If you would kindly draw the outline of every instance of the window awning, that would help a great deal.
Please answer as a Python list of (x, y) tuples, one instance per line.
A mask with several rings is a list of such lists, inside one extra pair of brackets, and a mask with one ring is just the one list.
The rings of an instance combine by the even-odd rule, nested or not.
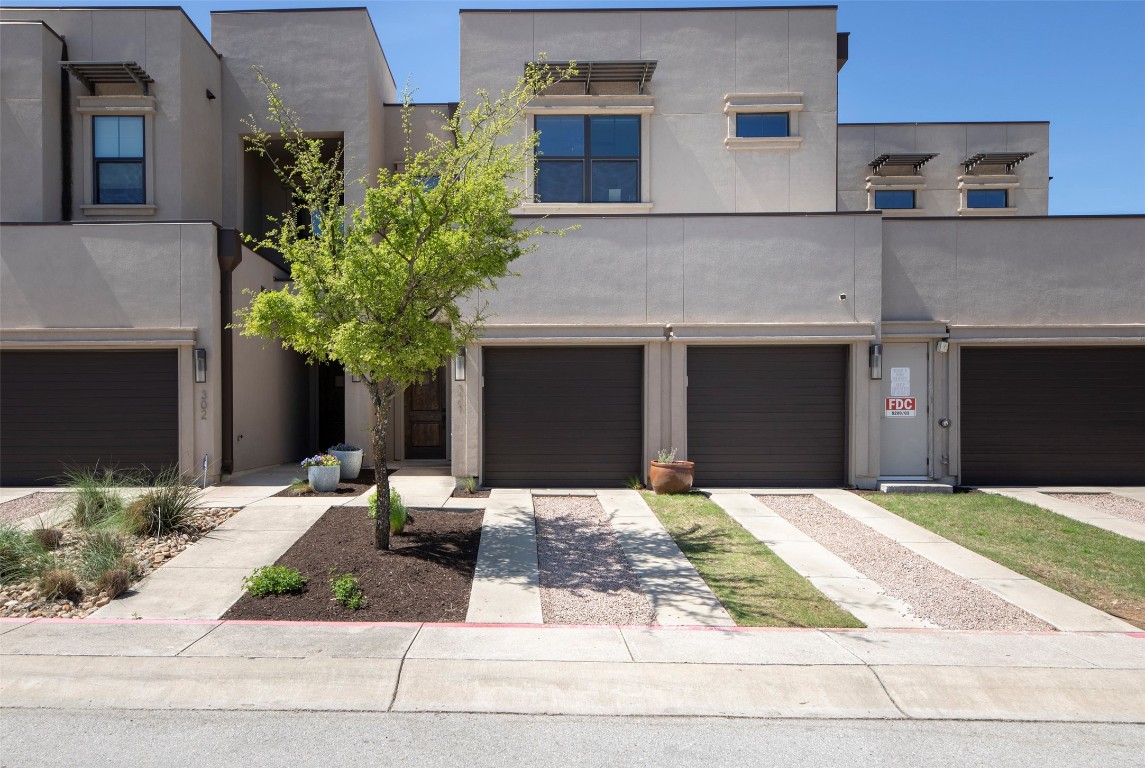
[(149, 85), (155, 81), (137, 62), (98, 62), (64, 61), (60, 65), (71, 74), (87, 88), (90, 94), (94, 95), (96, 83), (135, 83), (140, 89), (142, 94), (148, 95)]
[[(562, 82), (575, 82), (584, 83), (585, 94), (589, 93), (589, 85), (594, 82), (632, 82), (638, 84), (639, 92), (643, 93), (644, 85), (650, 81), (657, 65), (657, 60), (637, 60), (635, 61), (579, 61), (575, 63), (576, 74), (562, 79)], [(540, 61), (534, 63), (538, 68), (557, 75), (568, 66), (567, 62)]]
[(869, 163), (869, 167), (876, 172), (886, 166), (888, 170), (893, 167), (910, 167), (915, 175), (923, 165), (935, 157), (938, 153), (915, 153), (913, 154), (882, 154)]
[(977, 165), (1004, 165), (1008, 173), (1012, 172), (1015, 166), (1035, 153), (1032, 152), (1021, 152), (1019, 153), (980, 153), (972, 156), (962, 163), (967, 172), (972, 171)]

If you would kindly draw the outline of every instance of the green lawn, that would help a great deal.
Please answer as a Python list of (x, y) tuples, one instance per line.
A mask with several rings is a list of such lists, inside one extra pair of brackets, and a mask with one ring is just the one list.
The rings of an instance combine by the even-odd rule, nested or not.
[(1145, 627), (1145, 543), (1115, 534), (1013, 499), (982, 493), (943, 495), (910, 495), (863, 493), (864, 497), (892, 512), (1026, 576), (1141, 627)]
[(862, 623), (833, 603), (725, 513), (720, 507), (700, 494), (661, 496), (645, 491), (644, 498), (681, 548), (739, 626), (803, 627), (864, 627)]

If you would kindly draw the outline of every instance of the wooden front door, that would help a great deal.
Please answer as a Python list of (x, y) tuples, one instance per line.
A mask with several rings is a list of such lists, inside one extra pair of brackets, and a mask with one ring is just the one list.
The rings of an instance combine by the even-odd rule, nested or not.
[(404, 405), (405, 413), (405, 459), (446, 459), (445, 409), (446, 405), (445, 378), (445, 368), (437, 370), (436, 375), (406, 388)]

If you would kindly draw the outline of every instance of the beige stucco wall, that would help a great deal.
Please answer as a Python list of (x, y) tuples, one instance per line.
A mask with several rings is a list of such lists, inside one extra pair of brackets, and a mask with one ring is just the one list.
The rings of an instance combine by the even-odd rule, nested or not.
[[(283, 349), (280, 343), (241, 335), (238, 330), (232, 330), (233, 370), (233, 459), (235, 472), (300, 460), (305, 449), (309, 419), (309, 381), (303, 358), (296, 353)], [(244, 248), (242, 261), (232, 274), (232, 307), (237, 310), (248, 305), (253, 294), (263, 289), (276, 290), (282, 287), (276, 280), (286, 274), (263, 258)]]
[[(645, 199), (656, 213), (835, 211), (835, 176), (837, 101), (835, 9), (769, 9), (600, 12), (536, 12), (474, 11), (461, 13), (461, 95), (465, 100), (482, 87), (493, 93), (513, 87), (527, 62), (546, 52), (551, 61), (657, 60), (657, 70), (646, 88), (654, 111), (642, 118), (650, 124)], [(724, 96), (731, 93), (770, 94), (801, 92), (802, 109), (797, 118), (802, 145), (795, 149), (728, 150), (723, 144), (728, 132)], [(624, 107), (647, 101), (615, 97), (609, 104)]]
[[(70, 61), (136, 61), (155, 81), (148, 90), (155, 100), (146, 149), (149, 182), (148, 201), (156, 205), (156, 211), (132, 212), (127, 217), (154, 220), (218, 219), (217, 195), (220, 129), (218, 122), (221, 111), (217, 103), (206, 98), (206, 89), (221, 93), (220, 64), (212, 49), (181, 10), (175, 7), (138, 9), (2, 9), (1, 19), (41, 19), (67, 40)], [(73, 220), (124, 219), (124, 213), (111, 217), (107, 211), (80, 208), (93, 199), (90, 161), (90, 119), (76, 111), (81, 99), (91, 96), (83, 85), (71, 79), (72, 117)], [(44, 61), (44, 80), (59, 78), (59, 58)], [(116, 93), (139, 94), (133, 86), (116, 87)]]
[(60, 126), (60, 75), (58, 62), (62, 55), (63, 42), (48, 26), (37, 22), (0, 22), (0, 138), (0, 221), (54, 221), (60, 218), (61, 157)]
[[(210, 224), (137, 224), (9, 225), (0, 230), (0, 340), (8, 348), (106, 348), (163, 347), (180, 349), (180, 465), (198, 470), (204, 453), (208, 455), (211, 475), (218, 476), (221, 451), (221, 359), (219, 321), (219, 269), (217, 261), (217, 228)], [(207, 349), (208, 377), (206, 384), (194, 384), (191, 357), (193, 347)]]
[[(920, 169), (925, 185), (916, 195), (917, 214), (936, 216), (958, 216), (959, 201), (958, 178), (966, 172), (961, 163), (976, 154), (995, 152), (1030, 152), (1035, 153), (1015, 167), (1014, 172), (1018, 186), (1011, 191), (1009, 203), (1015, 215), (1046, 215), (1048, 210), (1049, 162), (1049, 124), (1045, 122), (1023, 123), (942, 123), (842, 124), (838, 128), (838, 211), (867, 210), (869, 202), (866, 179), (873, 174), (868, 164), (882, 154), (904, 153), (909, 154), (938, 153)], [(906, 215), (899, 211), (888, 211), (888, 216)]]

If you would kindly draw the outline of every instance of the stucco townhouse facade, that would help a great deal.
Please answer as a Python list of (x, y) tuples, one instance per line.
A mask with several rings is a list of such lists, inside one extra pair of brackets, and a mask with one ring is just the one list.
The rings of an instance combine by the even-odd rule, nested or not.
[[(494, 314), (480, 341), (394, 404), (392, 458), (439, 463), (491, 486), (613, 486), (640, 474), (662, 447), (695, 462), (699, 486), (874, 486), (888, 478), (963, 483), (1145, 484), (1145, 216), (1050, 217), (1048, 123), (839, 124), (838, 75), (850, 48), (832, 6), (731, 9), (462, 11), (460, 94), (512, 87), (529, 61), (577, 62), (578, 74), (532, 102), (526, 122), (542, 136), (521, 222), (574, 228), (563, 238), (543, 238), (494, 292), (472, 297)], [(274, 255), (250, 252), (240, 233), (259, 235), (284, 201), (268, 166), (243, 149), (244, 116), (265, 109), (254, 65), (276, 82), (310, 134), (343, 144), (348, 179), (395, 167), (403, 155), (399, 93), (366, 9), (213, 13), (210, 43), (178, 8), (82, 9), (7, 8), (0, 11), (0, 483), (36, 484), (58, 473), (62, 463), (178, 464), (212, 478), (298, 459), (339, 440), (367, 443), (369, 408), (364, 385), (334, 366), (311, 366), (276, 345), (241, 337), (225, 326), (251, 290), (279, 288), (290, 277)], [(414, 136), (424, 136), (451, 105), (418, 105)]]

